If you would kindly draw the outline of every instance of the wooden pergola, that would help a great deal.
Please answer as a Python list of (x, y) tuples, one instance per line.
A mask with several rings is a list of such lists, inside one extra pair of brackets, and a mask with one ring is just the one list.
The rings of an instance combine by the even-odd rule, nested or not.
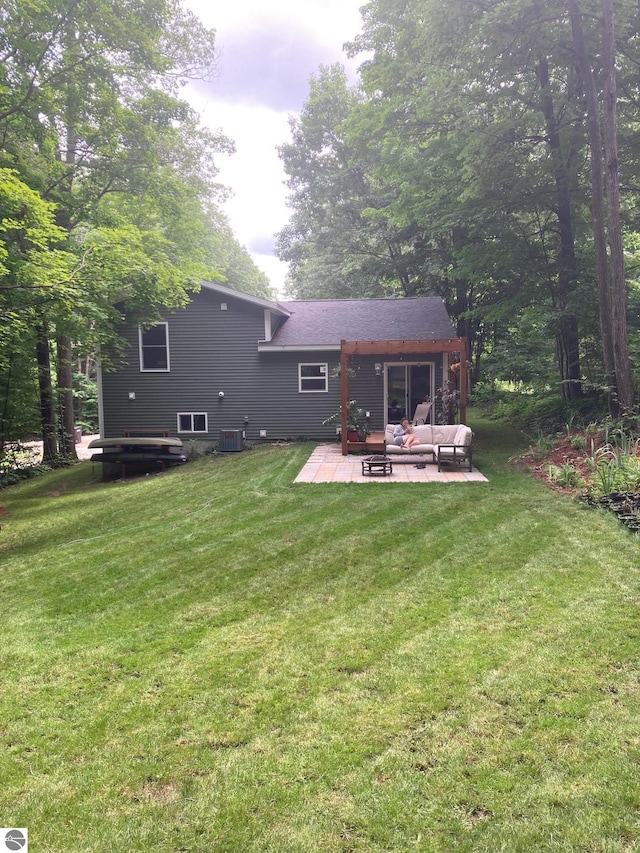
[(461, 367), (459, 384), (460, 404), (460, 423), (466, 423), (467, 391), (467, 372), (464, 366), (467, 364), (467, 343), (465, 338), (453, 339), (419, 340), (355, 341), (342, 340), (340, 353), (341, 397), (341, 433), (342, 455), (347, 455), (347, 407), (349, 396), (348, 360), (350, 356), (359, 355), (393, 356), (408, 355), (423, 356), (429, 354), (459, 353)]

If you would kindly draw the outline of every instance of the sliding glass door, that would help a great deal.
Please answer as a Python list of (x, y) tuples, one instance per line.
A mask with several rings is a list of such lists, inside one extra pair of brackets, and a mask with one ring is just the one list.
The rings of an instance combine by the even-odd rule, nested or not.
[(431, 399), (435, 390), (433, 386), (434, 376), (434, 363), (386, 363), (385, 368), (385, 386), (387, 423), (398, 423), (402, 418), (407, 417), (411, 420), (416, 407), (426, 397)]

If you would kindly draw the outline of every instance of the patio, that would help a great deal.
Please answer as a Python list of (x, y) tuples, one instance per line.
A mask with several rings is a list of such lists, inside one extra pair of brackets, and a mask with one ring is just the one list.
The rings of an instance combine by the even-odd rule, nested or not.
[(343, 456), (341, 445), (337, 444), (320, 444), (313, 451), (294, 482), (299, 483), (367, 483), (371, 482), (390, 483), (441, 483), (488, 482), (487, 478), (475, 468), (470, 472), (466, 470), (457, 470), (452, 467), (439, 473), (435, 464), (429, 464), (423, 469), (416, 468), (414, 464), (406, 462), (393, 464), (393, 473), (388, 476), (362, 474), (362, 455)]

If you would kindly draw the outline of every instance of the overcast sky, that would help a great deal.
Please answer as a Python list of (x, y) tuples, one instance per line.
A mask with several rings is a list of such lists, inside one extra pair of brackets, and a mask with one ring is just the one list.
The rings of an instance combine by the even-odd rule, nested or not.
[(340, 61), (351, 70), (355, 81), (355, 64), (345, 56), (342, 46), (359, 32), (361, 23), (359, 8), (366, 0), (271, 0), (270, 4), (255, 0), (228, 0), (224, 3), (207, 0), (184, 0), (186, 4), (206, 26), (217, 29), (219, 74), (213, 83), (190, 88), (189, 100), (200, 113), (203, 124), (214, 129), (220, 129), (236, 143), (236, 154), (219, 158), (220, 181), (230, 187), (234, 194), (224, 207), (236, 236), (248, 250), (256, 263), (269, 277), (273, 286), (280, 290), (287, 268), (273, 256), (274, 236), (287, 222), (285, 176), (275, 148), (290, 139), (288, 117), (299, 112), (308, 94), (309, 79), (321, 66)]

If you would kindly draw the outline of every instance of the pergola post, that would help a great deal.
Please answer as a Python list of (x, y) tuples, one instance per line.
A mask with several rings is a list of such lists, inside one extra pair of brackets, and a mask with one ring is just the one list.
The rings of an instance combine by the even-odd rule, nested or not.
[(460, 411), (460, 423), (466, 424), (467, 402), (467, 362), (466, 339), (462, 339), (463, 347), (460, 352), (460, 385), (459, 389)]
[(340, 365), (341, 385), (341, 445), (342, 455), (346, 456), (348, 451), (347, 442), (348, 442), (347, 427), (347, 410), (349, 389), (348, 384), (348, 355), (346, 351), (346, 341), (342, 340), (341, 343)]

